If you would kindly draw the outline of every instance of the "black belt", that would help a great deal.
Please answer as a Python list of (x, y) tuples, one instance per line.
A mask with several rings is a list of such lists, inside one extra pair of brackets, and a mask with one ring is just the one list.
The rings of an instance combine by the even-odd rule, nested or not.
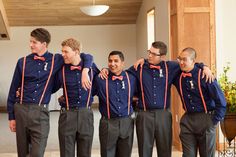
[[(115, 119), (114, 120), (116, 119), (129, 118), (132, 116), (130, 115), (126, 115), (128, 116), (123, 116), (119, 117), (119, 116), (110, 117), (110, 119)], [(109, 118), (106, 116), (104, 116), (102, 115), (101, 119), (105, 119), (108, 120)]]
[[(150, 111), (150, 112), (154, 111), (165, 110), (169, 110), (169, 108), (163, 109), (165, 108), (154, 108), (156, 109), (152, 108), (154, 109), (147, 108), (146, 111)], [(144, 111), (144, 109), (139, 109), (136, 111)]]
[[(210, 110), (212, 111), (207, 111), (206, 115), (207, 114), (213, 115), (215, 112), (215, 110)], [(186, 112), (184, 113), (191, 114), (195, 114), (202, 113), (206, 113), (204, 112)]]
[(83, 109), (90, 109), (90, 105), (89, 108), (84, 107), (72, 106), (71, 108), (70, 106), (68, 110), (66, 107), (61, 107), (61, 111), (68, 111), (66, 110), (73, 111), (77, 111)]
[[(47, 109), (48, 109), (48, 104), (42, 104), (38, 105), (40, 104), (30, 103), (23, 103), (23, 105), (32, 106), (38, 106), (43, 107)], [(19, 105), (21, 105), (20, 102)]]
[(207, 114), (214, 114), (215, 112), (215, 110), (211, 110), (213, 111), (207, 111)]

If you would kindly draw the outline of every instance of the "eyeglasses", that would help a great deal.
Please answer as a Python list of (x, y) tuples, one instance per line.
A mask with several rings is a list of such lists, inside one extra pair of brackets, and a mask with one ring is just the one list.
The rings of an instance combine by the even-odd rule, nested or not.
[(188, 60), (188, 58), (182, 58), (179, 56), (178, 55), (177, 60), (178, 62), (182, 62), (180, 61), (187, 62)]
[(149, 50), (147, 50), (147, 54), (148, 53), (154, 56), (161, 56), (161, 54), (158, 54)]

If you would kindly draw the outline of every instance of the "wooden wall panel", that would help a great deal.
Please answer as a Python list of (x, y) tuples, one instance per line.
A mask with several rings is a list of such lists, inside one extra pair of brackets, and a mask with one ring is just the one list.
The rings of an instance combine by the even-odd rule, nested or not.
[(185, 7), (209, 7), (209, 3), (210, 5), (209, 0), (186, 0), (184, 1)]
[[(176, 10), (177, 7), (176, 0), (170, 0), (170, 8), (171, 12), (172, 10)], [(172, 14), (171, 13), (171, 15), (172, 15)]]
[(205, 64), (210, 65), (211, 54), (210, 53), (210, 34), (209, 36), (210, 28), (210, 22), (209, 13), (197, 13), (193, 14), (185, 14), (184, 17), (184, 40), (183, 47), (193, 47), (197, 52), (197, 61), (203, 61)]

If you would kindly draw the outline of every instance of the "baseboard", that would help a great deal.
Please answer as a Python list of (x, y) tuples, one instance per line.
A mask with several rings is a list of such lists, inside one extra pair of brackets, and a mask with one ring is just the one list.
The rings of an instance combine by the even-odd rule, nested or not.
[(5, 106), (0, 106), (0, 113), (7, 113), (7, 107)]

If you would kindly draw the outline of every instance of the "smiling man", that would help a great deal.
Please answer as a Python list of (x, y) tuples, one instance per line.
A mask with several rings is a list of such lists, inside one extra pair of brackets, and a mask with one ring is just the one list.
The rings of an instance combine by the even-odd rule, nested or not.
[(183, 153), (183, 157), (197, 157), (197, 151), (199, 150), (200, 157), (215, 157), (215, 149), (216, 129), (217, 123), (224, 118), (225, 113), (226, 109), (226, 102), (223, 93), (215, 79), (212, 83), (205, 82), (202, 78), (202, 70), (195, 65), (196, 55), (196, 51), (192, 48), (188, 47), (183, 50), (179, 55), (178, 59), (180, 67), (182, 72), (176, 80), (175, 84), (180, 95), (185, 113), (181, 118), (180, 123), (180, 138), (182, 143)]
[(134, 121), (131, 116), (133, 113), (133, 109), (131, 104), (136, 88), (136, 81), (135, 77), (122, 70), (124, 67), (124, 56), (122, 52), (118, 51), (112, 51), (109, 55), (108, 59), (108, 63), (109, 73), (108, 78), (105, 80), (97, 76), (95, 81), (96, 87), (95, 93), (99, 96), (99, 109), (102, 116), (100, 120), (99, 131), (101, 157), (130, 157), (133, 143), (133, 135)]

